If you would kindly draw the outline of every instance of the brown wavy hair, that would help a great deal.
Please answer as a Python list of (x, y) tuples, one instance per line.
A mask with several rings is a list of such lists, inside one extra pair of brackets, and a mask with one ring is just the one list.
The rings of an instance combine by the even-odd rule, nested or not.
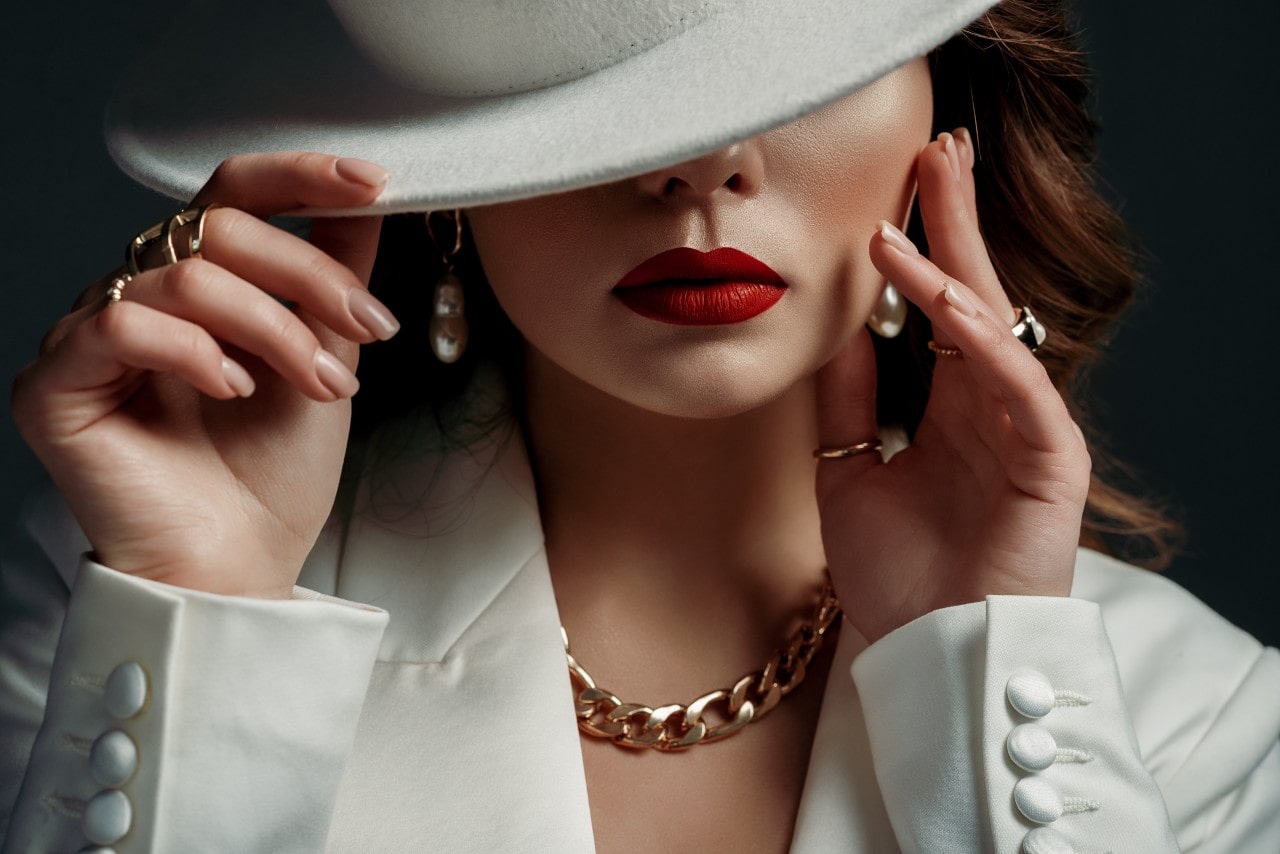
[[(1093, 154), (1097, 126), (1088, 112), (1089, 68), (1065, 9), (1059, 0), (1005, 0), (930, 55), (933, 74), (935, 132), (963, 126), (971, 129), (977, 149), (975, 176), (980, 221), (994, 266), (1015, 305), (1030, 305), (1052, 334), (1037, 354), (1086, 435), (1094, 463), (1081, 543), (1152, 568), (1165, 568), (1183, 539), (1182, 529), (1163, 503), (1142, 494), (1133, 475), (1107, 452), (1103, 435), (1090, 425), (1084, 401), (1087, 368), (1098, 360), (1116, 319), (1133, 298), (1139, 284), (1130, 234), (1100, 192)], [(457, 365), (441, 366), (428, 350), (426, 331), (433, 282), (441, 271), (440, 257), (426, 232), (421, 214), (387, 217), (371, 287), (405, 322), (404, 334), (367, 352), (359, 368), (364, 391), (356, 399), (355, 436), (368, 435), (376, 424), (429, 399), (441, 405), (462, 395), (477, 364), (496, 360), (507, 377), (517, 414), (522, 409), (522, 341), (489, 290), (473, 245), (467, 241), (456, 266), (466, 285), (472, 339), (465, 356)], [(924, 411), (935, 357), (925, 346), (930, 337), (928, 319), (913, 305), (905, 333), (893, 340), (875, 338), (879, 376), (878, 415), (881, 423), (902, 424), (912, 436)], [(500, 416), (478, 422), (444, 424), (462, 445), (497, 426)], [(421, 396), (405, 395), (403, 366), (414, 365), (421, 371)], [(920, 247), (928, 248), (922, 221), (914, 211), (907, 232)]]

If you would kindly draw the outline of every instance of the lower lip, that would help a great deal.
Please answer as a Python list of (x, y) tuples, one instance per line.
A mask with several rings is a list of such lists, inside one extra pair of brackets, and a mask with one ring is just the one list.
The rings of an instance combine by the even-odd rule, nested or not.
[(613, 292), (629, 309), (646, 318), (677, 325), (714, 325), (739, 323), (760, 315), (778, 302), (785, 292), (785, 287), (769, 283), (720, 281), (691, 281), (687, 282), (666, 282), (635, 287), (617, 289)]

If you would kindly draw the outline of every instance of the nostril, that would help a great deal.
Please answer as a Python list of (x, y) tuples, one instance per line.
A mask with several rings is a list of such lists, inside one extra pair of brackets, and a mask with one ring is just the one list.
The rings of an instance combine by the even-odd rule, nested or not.
[(681, 181), (675, 177), (670, 177), (667, 181), (664, 187), (664, 195), (669, 196), (675, 194)]
[(731, 191), (737, 191), (741, 187), (742, 179), (741, 175), (738, 173), (734, 173), (725, 181), (724, 186)]

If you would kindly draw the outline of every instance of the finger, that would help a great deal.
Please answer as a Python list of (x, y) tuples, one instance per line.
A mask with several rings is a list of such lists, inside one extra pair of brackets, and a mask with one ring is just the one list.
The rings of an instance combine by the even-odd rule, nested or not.
[(319, 218), (312, 221), (311, 230), (312, 243), (351, 271), (357, 279), (367, 286), (373, 267), (377, 252), (382, 222), (382, 216), (373, 217)]
[(54, 350), (34, 364), (30, 382), (46, 383), (54, 393), (72, 393), (109, 387), (137, 370), (173, 373), (204, 393), (221, 400), (252, 394), (255, 384), (243, 367), (225, 355), (213, 337), (198, 325), (140, 304), (121, 302), (77, 325)]
[[(817, 373), (817, 388), (819, 444), (823, 447), (845, 447), (877, 439), (876, 398), (876, 366), (874, 348), (866, 328), (860, 328), (845, 347)], [(879, 463), (882, 457), (877, 453), (864, 453), (854, 457), (828, 461), (824, 466), (838, 466), (843, 472), (854, 466), (865, 466)]]
[(126, 301), (106, 308), (107, 313), (124, 304), (140, 304), (199, 325), (217, 339), (229, 343), (260, 358), (301, 392), (316, 400), (329, 401), (353, 395), (358, 385), (354, 376), (333, 354), (326, 352), (315, 334), (296, 314), (260, 289), (223, 268), (202, 259), (186, 259), (179, 263), (136, 277), (125, 290)]
[(365, 161), (311, 152), (292, 151), (237, 155), (223, 161), (191, 203), (192, 207), (216, 203), (244, 210), (263, 218), (307, 207), (330, 208), (358, 207), (370, 204), (386, 186), (390, 174), (379, 166)]
[[(218, 208), (207, 213), (202, 252), (204, 259), (230, 271), (244, 281), (256, 283), (271, 294), (299, 305), (333, 331), (351, 340), (364, 342), (389, 339), (399, 330), (399, 323), (383, 304), (367, 292), (366, 280), (326, 251), (242, 211), (230, 208)], [(368, 226), (350, 226), (361, 233), (350, 239), (369, 242)], [(376, 232), (367, 251), (376, 253)], [(342, 223), (363, 223), (362, 219), (343, 219)], [(342, 229), (329, 227), (329, 233)]]
[[(943, 133), (922, 151), (917, 172), (919, 184), (919, 206), (928, 240), (930, 260), (947, 274), (969, 285), (993, 310), (993, 316), (1006, 318), (1011, 326), (1014, 321), (1014, 311), (993, 266), (979, 227), (973, 190), (972, 170), (970, 164), (971, 147), (949, 133)], [(935, 334), (935, 339), (946, 347), (952, 343)]]
[(902, 294), (923, 310), (933, 324), (935, 337), (942, 333), (962, 351), (963, 357), (939, 357), (940, 362), (963, 367), (983, 389), (1004, 402), (1013, 425), (1026, 443), (1040, 451), (1060, 450), (1074, 444), (1075, 436), (1065, 404), (1039, 361), (970, 288), (948, 276), (922, 255), (903, 251), (896, 238), (887, 240), (882, 231), (872, 238), (871, 257), (878, 270), (896, 284)]
[[(879, 229), (873, 234), (869, 246), (869, 253), (873, 264), (882, 275), (897, 285), (899, 275), (910, 277), (904, 281), (908, 289), (898, 288), (907, 298), (916, 301), (909, 292), (913, 281), (919, 280), (922, 262), (937, 279), (935, 290), (951, 277), (922, 255), (918, 249), (904, 233), (886, 220), (881, 220)], [(999, 322), (994, 309), (984, 301), (979, 301), (976, 308)], [(946, 331), (934, 328), (934, 337), (940, 345), (945, 341), (938, 336)]]

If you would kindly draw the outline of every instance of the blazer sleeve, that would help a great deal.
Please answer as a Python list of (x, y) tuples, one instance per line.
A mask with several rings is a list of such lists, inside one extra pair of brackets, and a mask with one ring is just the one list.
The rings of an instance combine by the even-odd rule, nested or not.
[(47, 499), (26, 520), (0, 564), (0, 820), (4, 852), (78, 850), (92, 843), (123, 852), (166, 851), (321, 851), (387, 616), (383, 611), (296, 588), (290, 601), (264, 601), (201, 593), (124, 575), (74, 553), (84, 541), (60, 502)]
[(1177, 852), (1275, 853), (1280, 842), (1280, 655), (1230, 626), (1174, 584), (1127, 567), (1113, 607), (1075, 598), (1001, 596), (928, 614), (866, 648), (851, 668), (867, 722), (876, 774), (899, 845), (906, 852)]

